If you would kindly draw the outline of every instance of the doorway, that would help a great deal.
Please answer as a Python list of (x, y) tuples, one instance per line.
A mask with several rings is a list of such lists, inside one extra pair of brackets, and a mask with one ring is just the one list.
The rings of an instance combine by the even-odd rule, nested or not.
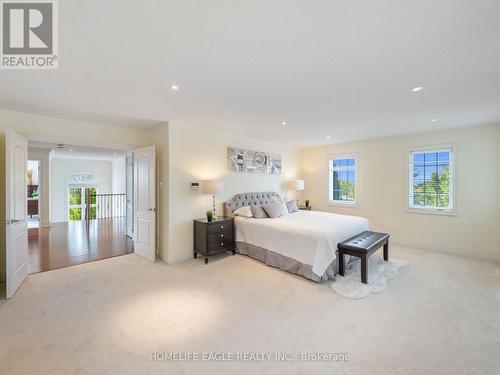
[[(28, 141), (24, 136), (6, 128), (5, 133), (6, 187), (5, 191), (6, 213), (6, 297), (11, 299), (29, 274), (46, 271), (134, 252), (138, 255), (154, 262), (156, 258), (156, 156), (155, 145), (132, 150), (122, 147), (112, 148), (91, 146), (76, 143), (72, 145), (42, 141)], [(39, 152), (42, 166), (39, 189), (45, 196), (39, 213), (41, 217), (39, 227), (28, 228), (27, 192), (28, 178), (28, 160), (35, 160), (28, 155)], [(87, 176), (97, 176), (97, 184), (89, 185)], [(127, 156), (133, 155), (133, 168), (127, 168)], [(126, 222), (131, 206), (133, 225)], [(126, 181), (133, 181), (132, 189), (128, 188)], [(126, 175), (131, 170), (134, 178)], [(36, 190), (32, 189), (31, 198)]]
[(40, 225), (40, 196), (41, 188), (40, 179), (41, 175), (40, 170), (40, 160), (27, 160), (27, 211), (28, 215), (27, 224), (28, 228), (38, 228)]
[[(107, 148), (99, 148), (70, 144), (35, 142), (28, 142), (28, 154), (46, 154), (48, 161), (48, 173), (42, 174), (47, 178), (49, 194), (47, 198), (50, 222), (48, 226), (28, 226), (29, 272), (31, 274), (131, 253), (134, 252), (134, 244), (127, 232), (126, 201), (126, 184), (128, 171), (126, 160), (130, 153), (126, 150)], [(29, 171), (34, 168), (28, 161), (28, 179), (36, 174)], [(28, 214), (28, 225), (31, 220)]]

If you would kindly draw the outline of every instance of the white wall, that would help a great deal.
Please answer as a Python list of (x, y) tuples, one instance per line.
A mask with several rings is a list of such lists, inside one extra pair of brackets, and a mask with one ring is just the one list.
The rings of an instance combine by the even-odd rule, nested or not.
[(90, 160), (64, 159), (51, 159), (50, 176), (51, 196), (50, 200), (51, 204), (51, 223), (68, 222), (68, 176), (75, 173), (91, 173), (97, 175), (98, 179), (98, 193), (112, 193), (112, 164), (110, 161)]
[[(224, 183), (224, 193), (217, 197), (217, 213), (222, 214), (222, 202), (231, 199), (235, 194), (244, 192), (273, 191), (281, 192), (283, 182), (296, 177), (298, 166), (298, 150), (292, 147), (259, 141), (203, 128), (198, 128), (186, 126), (169, 125), (169, 134), (169, 246), (165, 260), (171, 262), (192, 256), (192, 219), (204, 217), (206, 210), (211, 208), (211, 196), (202, 195), (200, 191), (192, 191), (189, 183), (207, 179), (221, 179)], [(229, 145), (252, 150), (279, 153), (282, 157), (282, 175), (276, 175), (228, 172), (227, 149)]]
[[(313, 209), (367, 217), (375, 228), (390, 233), (393, 239), (408, 244), (456, 254), (472, 255), (490, 259), (500, 260), (500, 199), (498, 198), (500, 189), (500, 125), (472, 127), (428, 133), (424, 133), (352, 143), (309, 148), (301, 150), (301, 168), (305, 183), (305, 190), (301, 196), (305, 199), (310, 198)], [(406, 211), (407, 184), (406, 179), (407, 148), (421, 146), (445, 144), (453, 143), (457, 145), (456, 155), (457, 163), (457, 216), (448, 216), (412, 213)], [(359, 206), (355, 208), (328, 206), (328, 155), (358, 153), (358, 170)]]
[(112, 194), (126, 194), (126, 156), (122, 156), (112, 160)]

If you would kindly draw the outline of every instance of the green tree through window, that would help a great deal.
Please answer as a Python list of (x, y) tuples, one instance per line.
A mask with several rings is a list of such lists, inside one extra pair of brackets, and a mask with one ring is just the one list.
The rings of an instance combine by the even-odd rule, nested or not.
[(329, 164), (330, 175), (329, 180), (329, 200), (333, 203), (342, 203), (353, 204), (356, 200), (356, 157), (339, 157), (330, 159)]
[(415, 208), (428, 208), (448, 210), (452, 208), (451, 174), (452, 160), (452, 149), (444, 149), (444, 150), (412, 152), (410, 159), (411, 180), (410, 203), (410, 207)]
[(69, 221), (79, 221), (84, 219), (86, 214), (85, 210), (86, 208), (86, 204), (87, 194), (89, 194), (90, 200), (90, 219), (97, 219), (97, 204), (96, 199), (97, 189), (94, 187), (69, 187), (68, 190)]

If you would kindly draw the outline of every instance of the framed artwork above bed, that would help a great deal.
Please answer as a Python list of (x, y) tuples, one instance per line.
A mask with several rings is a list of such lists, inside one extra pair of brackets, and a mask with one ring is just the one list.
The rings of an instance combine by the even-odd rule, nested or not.
[(277, 154), (255, 151), (232, 147), (228, 147), (228, 154), (229, 170), (235, 172), (259, 173), (274, 174), (281, 174), (281, 155)]

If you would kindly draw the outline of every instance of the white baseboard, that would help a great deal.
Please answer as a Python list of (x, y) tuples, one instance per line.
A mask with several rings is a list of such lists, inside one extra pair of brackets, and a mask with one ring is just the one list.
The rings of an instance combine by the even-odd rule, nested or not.
[(190, 259), (194, 258), (193, 257), (193, 253), (191, 250), (190, 252), (186, 252), (170, 256), (162, 257), (161, 258), (164, 262), (168, 264), (172, 264), (178, 262)]
[(438, 252), (447, 254), (463, 256), (477, 258), (496, 262), (500, 262), (500, 254), (494, 254), (487, 252), (472, 250), (468, 250), (451, 247), (440, 245), (431, 244), (399, 239), (391, 237), (390, 242), (393, 244), (408, 247), (418, 248), (426, 250)]

